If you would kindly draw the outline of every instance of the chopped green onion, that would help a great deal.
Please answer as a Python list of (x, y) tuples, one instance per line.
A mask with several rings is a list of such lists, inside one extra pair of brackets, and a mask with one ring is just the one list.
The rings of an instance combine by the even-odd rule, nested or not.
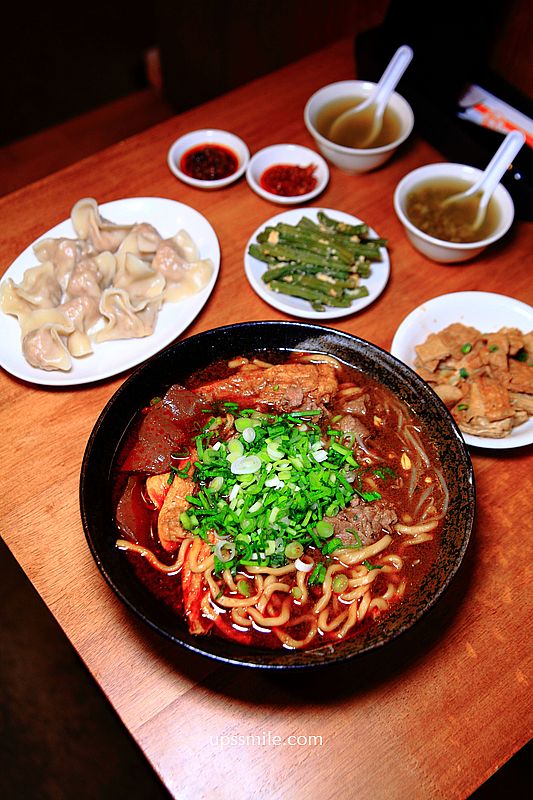
[(331, 539), (326, 543), (322, 549), (322, 553), (325, 555), (329, 555), (334, 552), (338, 548), (343, 546), (343, 543), (341, 539), (336, 537)]
[(326, 574), (326, 568), (324, 564), (317, 564), (315, 568), (311, 574), (308, 582), (309, 586), (317, 585), (318, 584), (322, 584), (325, 578)]
[(289, 559), (296, 559), (302, 556), (304, 549), (301, 543), (296, 541), (291, 541), (285, 548), (285, 556)]
[(248, 581), (244, 579), (237, 581), (236, 585), (238, 593), (246, 597), (250, 597), (251, 591), (250, 585)]
[(217, 559), (224, 564), (226, 564), (233, 559), (235, 554), (236, 548), (235, 544), (231, 541), (219, 540), (216, 544), (214, 548), (214, 552)]
[(365, 567), (370, 571), (377, 569), (382, 569), (383, 565), (373, 565), (367, 560), (365, 560), (362, 562)]
[(472, 349), (472, 344), (470, 343), (465, 343), (461, 348), (461, 352), (464, 354), (468, 354)]
[(345, 592), (348, 586), (348, 577), (344, 574), (335, 575), (332, 581), (332, 586), (333, 592), (337, 594), (341, 594)]
[(231, 465), (231, 472), (235, 475), (246, 475), (256, 473), (261, 469), (262, 462), (260, 458), (256, 455), (245, 456), (241, 454)]
[(320, 520), (315, 527), (316, 532), (320, 538), (330, 538), (334, 533), (334, 526), (330, 523), (324, 520)]
[(354, 536), (356, 543), (356, 547), (358, 548), (362, 548), (362, 543), (359, 535), (357, 531), (350, 529), (347, 528), (346, 531)]
[(461, 378), (465, 379), (469, 377), (469, 373), (464, 367), (460, 369), (459, 374)]
[(464, 411), (468, 410), (469, 406), (467, 405), (469, 404), (461, 403), (456, 407), (461, 411)]

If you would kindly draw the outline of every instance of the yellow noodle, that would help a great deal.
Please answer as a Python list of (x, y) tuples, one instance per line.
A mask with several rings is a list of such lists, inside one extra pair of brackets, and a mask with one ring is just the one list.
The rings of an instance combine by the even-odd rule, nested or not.
[(379, 570), (366, 570), (366, 573), (359, 576), (355, 578), (349, 579), (348, 585), (351, 589), (361, 586), (366, 586), (370, 584), (375, 581), (379, 573)]
[(371, 593), (369, 590), (362, 598), (358, 606), (357, 615), (357, 621), (362, 622), (365, 617), (367, 612), (368, 612), (371, 600)]
[(288, 592), (290, 591), (290, 587), (288, 585), (281, 582), (272, 582), (267, 585), (265, 580), (265, 585), (261, 599), (257, 604), (257, 609), (263, 614), (267, 604), (270, 600), (273, 593), (277, 591)]
[(328, 604), (330, 600), (332, 592), (332, 577), (335, 573), (343, 570), (345, 568), (340, 564), (333, 564), (328, 567), (326, 573), (322, 586), (322, 596), (314, 606), (313, 611), (315, 614), (319, 614)]
[(290, 614), (291, 600), (287, 597), (282, 606), (281, 611), (277, 616), (271, 617), (265, 617), (254, 607), (248, 608), (248, 612), (257, 624), (263, 627), (274, 627), (279, 625), (283, 625), (289, 620)]
[[(128, 541), (123, 539), (117, 539), (116, 546), (121, 550), (134, 552), (146, 558), (150, 565), (161, 572), (171, 575), (176, 573), (182, 568), (184, 557), (181, 556), (181, 547), (176, 560), (172, 565), (166, 565), (162, 562), (149, 550), (145, 547)], [(189, 545), (189, 541), (187, 541), (187, 546)]]
[(367, 584), (358, 586), (352, 591), (344, 593), (340, 596), (342, 601), (348, 603), (352, 603), (360, 598), (369, 591), (369, 587), (368, 582)]
[(368, 610), (371, 610), (375, 608), (381, 611), (384, 611), (388, 609), (389, 605), (388, 601), (383, 597), (376, 597), (371, 600), (368, 607)]
[(247, 572), (253, 575), (262, 574), (277, 575), (275, 576), (285, 575), (290, 573), (296, 571), (296, 567), (293, 562), (283, 567), (277, 568), (270, 567), (248, 566), (246, 568)]
[(207, 570), (204, 574), (205, 579), (209, 587), (212, 598), (216, 601), (216, 599), (220, 593), (221, 589), (219, 585), (215, 580), (213, 576), (213, 572), (212, 568)]
[(381, 572), (400, 571), (403, 567), (403, 560), (398, 554), (391, 553), (381, 557), (380, 562), (383, 566)]
[(240, 357), (232, 360), (228, 362), (228, 367), (230, 368), (234, 368), (242, 366), (249, 363), (248, 359), (244, 357)]
[(218, 598), (214, 598), (217, 604), (227, 608), (246, 608), (250, 610), (252, 606), (256, 605), (262, 594), (257, 594), (246, 598), (239, 598), (229, 597), (224, 595)]
[(307, 577), (309, 573), (298, 570), (296, 577), (296, 581), (297, 585), (301, 592), (300, 602), (303, 604), (307, 602), (308, 596), (307, 581)]
[(268, 368), (272, 366), (272, 364), (270, 363), (257, 358), (254, 358), (252, 363), (257, 366), (263, 368)]
[(337, 558), (343, 563), (347, 565), (353, 565), (361, 562), (381, 552), (388, 547), (392, 540), (392, 538), (389, 534), (385, 534), (378, 542), (361, 549), (354, 549), (340, 548), (335, 551), (335, 557)]
[(198, 561), (198, 556), (204, 542), (203, 539), (195, 538), (191, 547), (189, 568), (194, 573), (200, 573), (212, 568), (214, 565), (214, 556), (212, 553), (199, 564)]
[(342, 367), (338, 360), (331, 356), (324, 354), (312, 353), (308, 353), (300, 356), (298, 360), (302, 362), (315, 363), (327, 363), (337, 368)]
[(396, 587), (394, 583), (390, 582), (389, 582), (386, 590), (381, 597), (385, 600), (390, 600), (395, 596), (396, 592)]
[(339, 638), (344, 638), (349, 630), (356, 624), (358, 617), (358, 604), (355, 602), (350, 605), (347, 617), (342, 627), (337, 634)]
[(344, 620), (348, 615), (348, 610), (341, 612), (336, 616), (329, 622), (327, 621), (329, 612), (329, 608), (325, 608), (320, 614), (318, 618), (318, 626), (321, 631), (326, 632), (330, 632), (336, 629)]
[(231, 613), (231, 617), (233, 622), (237, 625), (243, 627), (248, 628), (252, 626), (252, 621), (247, 617), (243, 616), (239, 609), (233, 608), (230, 613)]
[(411, 539), (409, 539), (403, 542), (403, 546), (408, 546), (417, 545), (423, 543), (427, 541), (432, 541), (434, 537), (429, 532), (424, 534), (420, 534)]
[(223, 579), (230, 591), (237, 592), (237, 587), (234, 581), (230, 571), (231, 570), (227, 569), (222, 572)]
[(285, 630), (281, 630), (275, 627), (274, 627), (273, 631), (284, 645), (289, 648), (298, 649), (305, 647), (315, 638), (318, 628), (316, 620), (309, 615), (310, 621), (310, 628), (305, 638), (300, 640), (291, 637)]
[(357, 395), (362, 393), (363, 389), (361, 387), (353, 386), (348, 386), (345, 388), (340, 389), (337, 393), (337, 399), (343, 399)]
[(422, 523), (410, 526), (401, 524), (402, 523), (396, 523), (394, 527), (396, 531), (402, 534), (408, 534), (415, 535), (425, 533), (430, 531), (436, 528), (438, 524), (438, 520), (434, 519), (427, 522)]

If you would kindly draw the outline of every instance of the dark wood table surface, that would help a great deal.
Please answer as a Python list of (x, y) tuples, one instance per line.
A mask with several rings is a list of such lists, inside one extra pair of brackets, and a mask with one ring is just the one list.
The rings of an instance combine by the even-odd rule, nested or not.
[[(0, 463), (2, 486), (2, 536), (158, 774), (175, 798), (219, 797), (278, 798), (336, 797), (340, 791), (357, 798), (465, 798), (531, 738), (531, 536), (533, 507), (531, 447), (505, 451), (471, 449), (477, 484), (477, 518), (471, 548), (453, 587), (430, 617), (381, 657), (351, 662), (334, 670), (286, 676), (227, 667), (182, 650), (159, 638), (131, 615), (103, 581), (85, 542), (78, 506), (78, 482), (83, 451), (97, 416), (127, 374), (94, 384), (56, 389), (25, 383), (2, 371)], [(252, 193), (244, 180), (222, 191), (205, 192), (185, 186), (170, 173), (165, 160), (169, 146), (182, 132), (201, 127), (229, 128), (244, 138), (252, 152), (275, 141), (313, 144), (303, 124), (303, 108), (310, 94), (325, 83), (353, 77), (352, 40), (347, 40), (124, 141), (47, 178), (0, 199), (2, 226), (0, 270), (4, 271), (27, 245), (69, 214), (74, 201), (89, 195), (102, 202), (133, 196), (155, 196), (176, 199), (201, 211), (217, 231), (222, 253), (220, 276), (207, 304), (182, 337), (235, 321), (288, 318), (262, 301), (247, 284), (243, 269), (244, 247), (253, 230), (280, 209)], [(392, 209), (393, 190), (402, 176), (414, 167), (443, 158), (414, 134), (393, 160), (373, 173), (351, 177), (332, 167), (330, 182), (319, 203), (363, 218), (390, 242), (391, 277), (381, 298), (360, 312), (328, 324), (389, 349), (397, 326), (412, 309), (432, 297), (453, 291), (482, 290), (505, 294), (531, 304), (533, 291), (529, 261), (533, 243), (532, 224), (517, 221), (507, 238), (471, 263), (452, 268), (430, 262), (411, 248)]]

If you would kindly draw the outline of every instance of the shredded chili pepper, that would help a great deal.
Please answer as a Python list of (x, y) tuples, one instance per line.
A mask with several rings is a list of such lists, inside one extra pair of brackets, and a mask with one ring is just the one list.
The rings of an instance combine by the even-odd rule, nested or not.
[(282, 196), (297, 196), (306, 194), (314, 189), (317, 184), (317, 180), (313, 173), (317, 167), (312, 164), (305, 167), (293, 164), (276, 164), (264, 171), (260, 178), (260, 184), (262, 188), (271, 193)]

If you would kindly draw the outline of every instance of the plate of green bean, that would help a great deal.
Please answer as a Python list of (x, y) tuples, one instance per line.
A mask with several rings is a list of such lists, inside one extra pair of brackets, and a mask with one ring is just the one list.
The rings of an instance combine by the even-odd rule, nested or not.
[(342, 211), (319, 208), (304, 208), (285, 211), (267, 220), (252, 234), (246, 246), (244, 258), (245, 274), (252, 287), (263, 300), (284, 313), (300, 318), (325, 320), (350, 315), (359, 311), (374, 301), (384, 290), (390, 274), (390, 263), (385, 240), (360, 219)]

